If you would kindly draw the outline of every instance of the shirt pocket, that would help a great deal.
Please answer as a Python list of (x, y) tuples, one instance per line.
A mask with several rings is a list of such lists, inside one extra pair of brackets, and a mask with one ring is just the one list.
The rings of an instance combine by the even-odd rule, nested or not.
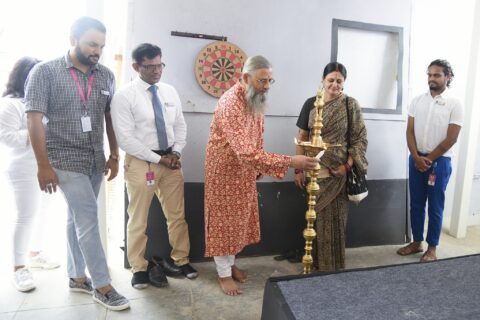
[(451, 112), (449, 108), (447, 108), (444, 106), (439, 106), (441, 107), (435, 109), (433, 117), (435, 124), (444, 126), (448, 126), (448, 125), (450, 121)]
[(165, 101), (164, 105), (166, 114), (166, 121), (171, 124), (172, 124), (175, 122), (177, 110), (177, 105), (175, 102), (169, 101)]
[(110, 97), (110, 93), (109, 91), (104, 89), (101, 89), (97, 91), (96, 104), (100, 110), (104, 112), (107, 111), (107, 106), (109, 106)]

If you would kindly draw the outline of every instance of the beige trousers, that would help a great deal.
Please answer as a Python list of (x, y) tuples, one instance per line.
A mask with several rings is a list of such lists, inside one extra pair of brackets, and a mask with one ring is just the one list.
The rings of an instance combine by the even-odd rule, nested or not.
[[(133, 272), (143, 271), (147, 270), (148, 262), (144, 257), (146, 249), (147, 237), (146, 232), (148, 215), (153, 195), (157, 196), (161, 205), (166, 218), (170, 245), (172, 246), (171, 257), (174, 261), (176, 265), (183, 265), (189, 262), (188, 257), (190, 249), (188, 226), (185, 220), (184, 209), (184, 178), (181, 170), (172, 170), (162, 165), (152, 163), (149, 165), (146, 161), (138, 159), (132, 156), (127, 154), (125, 158), (125, 178), (129, 202), (127, 210), (129, 217), (127, 228), (127, 257)], [(155, 177), (155, 182), (153, 186), (147, 186), (146, 173), (153, 170)]]

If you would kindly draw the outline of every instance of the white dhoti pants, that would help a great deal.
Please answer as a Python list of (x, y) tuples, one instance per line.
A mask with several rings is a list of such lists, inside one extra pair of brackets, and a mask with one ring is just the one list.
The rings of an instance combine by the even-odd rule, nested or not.
[(214, 260), (216, 265), (216, 269), (218, 274), (220, 278), (231, 277), (232, 275), (232, 269), (231, 269), (235, 262), (235, 257), (234, 255), (231, 255), (227, 256), (214, 256)]

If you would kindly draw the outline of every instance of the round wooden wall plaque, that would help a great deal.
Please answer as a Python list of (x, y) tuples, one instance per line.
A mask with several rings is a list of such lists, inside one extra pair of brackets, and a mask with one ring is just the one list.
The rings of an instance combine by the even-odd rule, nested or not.
[(241, 72), (247, 55), (238, 47), (231, 43), (223, 41), (217, 41), (208, 45), (201, 50), (197, 57), (195, 65), (195, 73), (197, 81), (204, 90), (212, 96), (219, 97), (236, 83), (241, 77)]

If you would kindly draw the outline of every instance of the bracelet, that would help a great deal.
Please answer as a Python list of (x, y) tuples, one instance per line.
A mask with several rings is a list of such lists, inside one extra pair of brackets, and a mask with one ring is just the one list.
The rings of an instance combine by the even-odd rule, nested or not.
[(117, 155), (111, 155), (110, 154), (109, 159), (112, 159), (116, 161), (119, 161), (119, 156)]
[(302, 169), (295, 169), (294, 172), (296, 174), (302, 173), (305, 171)]
[(347, 172), (351, 171), (352, 167), (348, 164), (348, 160), (344, 165), (346, 172)]

